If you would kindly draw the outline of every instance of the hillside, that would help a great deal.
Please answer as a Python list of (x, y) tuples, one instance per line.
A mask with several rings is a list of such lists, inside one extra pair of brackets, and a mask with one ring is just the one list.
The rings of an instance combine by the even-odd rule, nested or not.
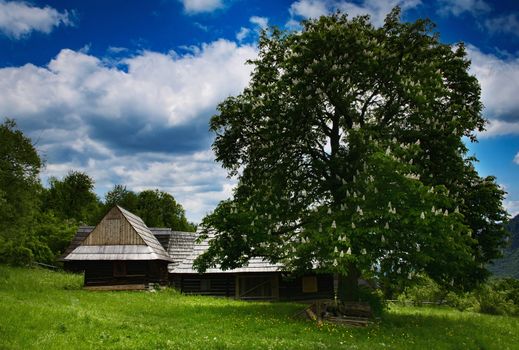
[(519, 279), (519, 215), (517, 215), (508, 223), (507, 228), (511, 234), (509, 247), (504, 251), (504, 257), (500, 259), (494, 261), (493, 264), (489, 265), (489, 270), (495, 275), (501, 277), (513, 277)]
[(313, 322), (294, 318), (294, 314), (301, 310), (302, 305), (291, 303), (245, 302), (221, 298), (186, 296), (169, 289), (156, 292), (94, 292), (81, 290), (82, 276), (44, 270), (12, 268), (0, 265), (0, 349), (236, 349), (459, 349), (513, 349), (519, 344), (519, 318), (485, 315), (442, 308), (391, 307), (380, 323), (364, 328), (355, 328), (326, 324), (320, 326)]

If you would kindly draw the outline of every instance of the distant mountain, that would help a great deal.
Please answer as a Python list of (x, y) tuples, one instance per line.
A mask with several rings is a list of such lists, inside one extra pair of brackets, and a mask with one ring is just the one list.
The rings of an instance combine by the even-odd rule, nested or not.
[(503, 258), (495, 260), (495, 261), (487, 267), (494, 275), (501, 277), (513, 277), (519, 279), (519, 215), (517, 215), (508, 223), (507, 228), (511, 234), (509, 247), (505, 249)]

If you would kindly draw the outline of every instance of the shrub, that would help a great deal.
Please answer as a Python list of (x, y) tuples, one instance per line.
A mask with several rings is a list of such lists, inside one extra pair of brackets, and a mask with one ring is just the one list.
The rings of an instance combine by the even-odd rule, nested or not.
[(495, 279), (497, 280), (492, 280), (480, 287), (476, 293), (476, 297), (479, 303), (480, 312), (489, 314), (500, 315), (519, 315), (519, 281), (510, 279)]
[(460, 311), (465, 311), (469, 310), (471, 311), (475, 311), (479, 310), (479, 303), (477, 299), (473, 293), (465, 292), (467, 293), (460, 293), (450, 292), (446, 295), (445, 300), (446, 304)]
[(375, 290), (366, 286), (359, 286), (359, 300), (361, 301), (368, 302), (375, 317), (380, 317), (387, 308), (387, 303), (381, 290)]
[(425, 302), (432, 302), (441, 303), (444, 298), (445, 293), (438, 284), (428, 277), (422, 276), (414, 285), (406, 287), (403, 292), (398, 296), (398, 300), (404, 303), (410, 303), (416, 306), (421, 306)]

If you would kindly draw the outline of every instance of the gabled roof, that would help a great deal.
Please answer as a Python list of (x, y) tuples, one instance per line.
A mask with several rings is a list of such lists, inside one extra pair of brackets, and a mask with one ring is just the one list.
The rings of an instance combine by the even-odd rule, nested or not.
[[(174, 262), (168, 265), (169, 273), (176, 274), (195, 274), (199, 272), (193, 269), (193, 263), (196, 258), (209, 249), (209, 242), (215, 235), (211, 235), (200, 243), (195, 243), (198, 237), (198, 233), (190, 233), (182, 232), (176, 235), (173, 231), (170, 242), (169, 252)], [(254, 257), (249, 260), (248, 265), (240, 268), (229, 270), (223, 270), (217, 267), (207, 269), (205, 273), (227, 273), (276, 272), (284, 270), (282, 264), (273, 264), (260, 257)]]
[[(81, 244), (88, 235), (96, 226), (79, 226), (74, 237), (69, 245), (64, 252), (60, 257), (61, 261), (65, 257), (77, 247)], [(169, 242), (172, 231), (170, 228), (163, 228), (151, 227), (149, 229), (166, 251), (168, 248)]]
[(87, 227), (79, 229), (71, 245), (68, 249), (66, 249), (71, 251), (61, 259), (67, 261), (80, 260), (158, 260), (171, 261), (171, 259), (157, 239), (145, 224), (141, 218), (118, 206), (114, 206), (95, 228)]

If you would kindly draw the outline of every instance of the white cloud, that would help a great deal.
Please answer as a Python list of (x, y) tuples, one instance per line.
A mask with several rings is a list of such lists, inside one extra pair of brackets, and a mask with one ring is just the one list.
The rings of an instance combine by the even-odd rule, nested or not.
[(476, 76), (481, 84), (482, 94), (482, 100), (485, 106), (484, 114), (492, 121), (488, 127), (487, 136), (503, 134), (514, 134), (519, 132), (519, 100), (517, 97), (517, 91), (519, 91), (519, 57), (506, 58), (502, 59), (494, 55), (484, 53), (476, 47), (472, 45), (467, 45), (467, 51), (468, 55), (472, 62), (470, 72)]
[(316, 0), (299, 0), (291, 4), (289, 11), (292, 16), (299, 16), (305, 18), (316, 18), (329, 13), (330, 9), (330, 1)]
[(490, 119), (488, 124), (486, 126), (486, 130), (482, 133), (480, 133), (478, 137), (482, 138), (486, 138), (499, 136), (506, 135), (519, 135), (519, 120), (514, 122), (505, 121), (497, 119)]
[(116, 184), (125, 184), (129, 190), (140, 191), (148, 189), (157, 189), (171, 193), (183, 207), (189, 220), (199, 222), (204, 216), (212, 211), (221, 200), (229, 198), (235, 185), (235, 181), (229, 180), (226, 176), (226, 172), (214, 162), (214, 155), (210, 150), (177, 156), (166, 154), (141, 153), (119, 157), (114, 155), (104, 159), (98, 159), (92, 158), (84, 164), (71, 162), (47, 165), (43, 175), (46, 180), (51, 176), (62, 177), (70, 170), (84, 171), (95, 179), (97, 192), (104, 193), (108, 191)]
[(503, 200), (503, 205), (506, 211), (510, 214), (512, 218), (519, 214), (519, 201), (511, 200), (505, 200), (504, 202)]
[(183, 4), (186, 13), (193, 14), (208, 12), (212, 12), (218, 9), (222, 9), (224, 5), (222, 0), (180, 0)]
[(438, 13), (445, 16), (449, 15), (458, 16), (466, 12), (473, 15), (477, 15), (491, 11), (491, 7), (483, 0), (440, 0), (438, 6)]
[(62, 13), (48, 6), (42, 8), (33, 6), (29, 3), (0, 0), (0, 32), (11, 38), (18, 39), (28, 36), (31, 32), (36, 31), (42, 32), (48, 34), (56, 27), (60, 25), (68, 26), (73, 25), (73, 21), (69, 13), (66, 11)]
[(251, 46), (239, 46), (223, 39), (209, 44), (205, 44), (200, 47), (200, 52), (179, 57), (146, 51), (137, 56), (125, 59), (121, 62), (127, 65), (127, 72), (105, 66), (101, 60), (96, 57), (80, 52), (64, 49), (45, 67), (37, 67), (31, 64), (20, 67), (0, 69), (0, 88), (3, 92), (0, 96), (0, 104), (5, 114), (20, 118), (32, 118), (49, 115), (56, 109), (65, 118), (77, 115), (82, 117), (93, 116), (116, 121), (129, 115), (138, 115), (154, 125), (174, 126), (191, 121), (204, 111), (213, 110), (217, 103), (228, 95), (241, 91), (248, 81), (251, 68), (242, 63), (255, 55), (255, 49)]
[(514, 35), (519, 36), (519, 20), (517, 14), (510, 14), (488, 19), (484, 22), (486, 28), (492, 33), (509, 33)]
[(247, 38), (250, 37), (254, 38), (258, 36), (260, 32), (268, 27), (268, 21), (269, 21), (267, 17), (253, 16), (249, 18), (249, 22), (254, 26), (250, 28), (245, 27), (241, 27), (239, 32), (236, 33), (236, 38), (240, 43)]
[(519, 151), (514, 158), (513, 162), (514, 160), (514, 164), (515, 163), (519, 165)]
[(251, 23), (256, 25), (262, 29), (266, 29), (268, 26), (268, 18), (264, 17), (255, 16), (251, 16), (249, 20)]
[(34, 140), (38, 140), (38, 149), (48, 161), (44, 176), (61, 176), (71, 169), (84, 170), (94, 178), (98, 192), (102, 194), (115, 183), (126, 184), (130, 189), (159, 188), (173, 194), (186, 209), (189, 219), (198, 221), (207, 212), (213, 209), (218, 201), (227, 197), (232, 184), (209, 150), (210, 138), (208, 127), (209, 118), (215, 111), (216, 105), (228, 96), (239, 93), (248, 83), (252, 67), (244, 64), (246, 60), (254, 58), (257, 54), (256, 47), (220, 40), (191, 49), (187, 54), (146, 52), (119, 60), (117, 65), (106, 65), (102, 59), (86, 53), (64, 49), (46, 66), (41, 67), (30, 64), (0, 69), (0, 104), (3, 116), (14, 118), (23, 130)]
[(298, 17), (309, 18), (314, 18), (331, 13), (337, 10), (346, 13), (351, 17), (369, 14), (374, 25), (378, 26), (382, 25), (387, 14), (396, 6), (400, 6), (403, 11), (413, 8), (421, 4), (421, 0), (365, 0), (360, 3), (356, 3), (348, 1), (334, 0), (299, 0), (291, 4), (289, 11), (291, 15), (291, 19), (286, 26), (293, 27), (295, 23), (294, 18)]
[(239, 32), (236, 35), (236, 39), (240, 42), (244, 40), (251, 32), (251, 30), (250, 29), (245, 27), (241, 27)]

